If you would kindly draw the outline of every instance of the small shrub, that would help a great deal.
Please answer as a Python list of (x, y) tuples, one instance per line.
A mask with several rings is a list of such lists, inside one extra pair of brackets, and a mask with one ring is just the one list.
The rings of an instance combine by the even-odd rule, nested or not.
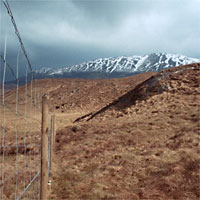
[(79, 131), (81, 128), (79, 125), (75, 125), (73, 126), (72, 127), (72, 131), (75, 132)]

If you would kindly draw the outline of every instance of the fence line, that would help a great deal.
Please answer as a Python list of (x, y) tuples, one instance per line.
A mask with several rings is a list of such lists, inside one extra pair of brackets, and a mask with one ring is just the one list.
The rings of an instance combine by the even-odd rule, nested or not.
[[(0, 81), (1, 85), (0, 92), (0, 136), (1, 140), (0, 144), (1, 162), (0, 164), (1, 168), (1, 176), (0, 188), (1, 192), (0, 197), (2, 199), (17, 199), (17, 200), (25, 198), (32, 199), (40, 199), (41, 183), (41, 166), (40, 168), (41, 159), (41, 94), (35, 78), (33, 69), (19, 32), (12, 12), (9, 4), (7, 0), (4, 0), (0, 2), (3, 4), (8, 15), (11, 21), (11, 26), (14, 27), (14, 31), (17, 42), (18, 49), (15, 64), (11, 60), (10, 62), (8, 55), (10, 50), (8, 45), (9, 41), (8, 39), (8, 32), (5, 33), (4, 51), (0, 53), (1, 64), (0, 71), (3, 72), (0, 76)], [(6, 91), (7, 73), (11, 74), (16, 86), (12, 91)], [(24, 80), (25, 84), (24, 86), (20, 86), (19, 79), (19, 73), (20, 69), (25, 70)], [(48, 171), (50, 164), (50, 158), (51, 154), (49, 152), (48, 157)], [(48, 151), (50, 152), (51, 145), (48, 145)], [(21, 63), (19, 62), (25, 59), (25, 63)], [(45, 119), (48, 121), (51, 119)]]
[(2, 125), (3, 129), (2, 130), (2, 145), (3, 149), (2, 158), (2, 163), (1, 167), (2, 179), (3, 186), (2, 187), (2, 199), (4, 198), (3, 194), (4, 190), (4, 181), (5, 177), (4, 172), (5, 174), (5, 168), (4, 170), (5, 166), (4, 164), (5, 160), (5, 127), (4, 129), (5, 125), (5, 105), (4, 107), (5, 103), (5, 84), (4, 86), (5, 82), (5, 79), (6, 65), (7, 67), (6, 62), (6, 56), (7, 34), (7, 29), (6, 31), (5, 39), (4, 54), (4, 61), (5, 59), (4, 66), (3, 75), (2, 80), (3, 78), (2, 87), (2, 103), (3, 107), (2, 116), (3, 116)]
[[(16, 148), (17, 146), (16, 151), (16, 172), (18, 172), (18, 152), (19, 148), (18, 143), (18, 131), (17, 127), (18, 117), (18, 97), (19, 93), (18, 89), (19, 91), (18, 83), (19, 85), (18, 80), (19, 82), (18, 77), (18, 71), (19, 63), (20, 49), (19, 49), (17, 57), (16, 73), (17, 88), (16, 89), (16, 120), (15, 124), (16, 140)], [(18, 173), (16, 173), (16, 180), (15, 195), (15, 199), (17, 198), (18, 188)]]

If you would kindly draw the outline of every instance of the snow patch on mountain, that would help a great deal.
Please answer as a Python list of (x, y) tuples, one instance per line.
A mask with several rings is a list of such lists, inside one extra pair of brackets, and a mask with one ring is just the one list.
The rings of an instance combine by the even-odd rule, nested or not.
[(110, 73), (110, 74), (114, 72), (129, 73), (138, 73), (152, 71), (160, 71), (167, 68), (183, 65), (200, 62), (200, 59), (191, 58), (181, 55), (176, 54), (158, 53), (154, 53), (152, 54), (141, 56), (131, 56), (127, 57), (123, 56), (119, 57), (101, 58), (97, 59), (97, 60), (85, 62), (80, 64), (69, 67), (66, 67), (57, 69), (47, 68), (43, 68), (37, 71), (36, 70), (36, 74), (45, 74), (50, 76), (59, 75), (72, 72), (95, 72)]

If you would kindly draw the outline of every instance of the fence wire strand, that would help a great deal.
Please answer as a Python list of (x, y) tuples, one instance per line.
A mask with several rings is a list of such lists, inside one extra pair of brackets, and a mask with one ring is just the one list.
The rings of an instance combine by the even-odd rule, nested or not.
[[(20, 53), (20, 48), (18, 51), (17, 57), (16, 72), (16, 82), (17, 86), (16, 91), (16, 120), (15, 124), (16, 140), (16, 148), (17, 146), (16, 151), (16, 172), (18, 172), (18, 131), (17, 125), (18, 121), (18, 91), (19, 87), (18, 74), (19, 61)], [(16, 175), (16, 180), (15, 195), (15, 199), (16, 199), (18, 192), (18, 173)]]
[[(10, 71), (13, 77), (13, 78), (17, 80), (18, 79), (15, 73), (10, 64), (8, 64), (4, 58), (4, 56), (0, 55), (1, 60), (2, 58), (3, 63), (5, 63), (7, 67)], [(3, 65), (2, 66), (3, 68)]]
[[(6, 66), (6, 55), (7, 39), (7, 29), (6, 31), (5, 39), (4, 52), (4, 61), (5, 59), (4, 66), (3, 75), (2, 92), (2, 96), (3, 112), (3, 122), (2, 120), (3, 125), (1, 126), (5, 127), (5, 106), (4, 108), (5, 102), (5, 94), (4, 96), (5, 90), (5, 82), (6, 68), (7, 64)], [(3, 128), (2, 131), (2, 144), (3, 148), (2, 159), (2, 167), (1, 165), (2, 171), (2, 182), (4, 183), (4, 178), (5, 180), (4, 174), (5, 168), (4, 170), (5, 164), (4, 165), (5, 159), (5, 128)], [(3, 196), (4, 190), (4, 185), (2, 187), (2, 199), (4, 199), (4, 194)]]
[(35, 180), (39, 177), (40, 173), (40, 171), (38, 171), (38, 172), (34, 177), (25, 188), (23, 192), (16, 198), (16, 200), (20, 200), (22, 198), (25, 193), (29, 188), (32, 184), (32, 182), (33, 184)]
[(11, 18), (11, 21), (14, 27), (15, 31), (15, 33), (17, 36), (23, 52), (26, 59), (29, 67), (31, 71), (32, 72), (33, 72), (32, 67), (27, 54), (22, 40), (16, 24), (14, 17), (10, 8), (10, 6), (7, 0), (3, 0), (3, 2), (6, 8), (8, 13)]
[(27, 130), (27, 118), (26, 120), (27, 114), (27, 70), (28, 72), (27, 67), (26, 65), (26, 71), (25, 86), (25, 102), (24, 107), (25, 105), (24, 110), (24, 117), (25, 121), (24, 132), (24, 144), (25, 148), (24, 153), (24, 189), (26, 186), (26, 172), (27, 174), (26, 169), (26, 136), (27, 132), (26, 134)]
[[(9, 57), (9, 46), (8, 31), (6, 26), (4, 44), (0, 43), (0, 48), (4, 49), (0, 56), (1, 63), (0, 68), (0, 110), (1, 114), (0, 119), (0, 136), (1, 140), (0, 145), (1, 161), (0, 165), (1, 169), (0, 194), (0, 199), (4, 200), (5, 199), (40, 199), (40, 172), (41, 154), (40, 156), (41, 148), (41, 111), (40, 100), (41, 96), (39, 86), (34, 76), (34, 72), (23, 42), (19, 32), (12, 12), (9, 4), (7, 0), (1, 0), (1, 9), (5, 7), (12, 26), (13, 26), (18, 48), (16, 55), (16, 60), (14, 66)], [(16, 87), (11, 91), (7, 89), (7, 78), (7, 72), (11, 75)], [(21, 81), (19, 75), (21, 70), (25, 70), (25, 76), (22, 82), (24, 86), (20, 85)], [(10, 23), (5, 23), (7, 27)]]

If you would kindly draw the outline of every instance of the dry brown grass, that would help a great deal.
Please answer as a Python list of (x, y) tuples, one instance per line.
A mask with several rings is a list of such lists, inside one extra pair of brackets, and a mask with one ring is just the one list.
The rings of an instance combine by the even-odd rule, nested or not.
[[(57, 133), (57, 163), (60, 163), (54, 178), (54, 184), (52, 194), (52, 199), (167, 199), (192, 199), (196, 200), (200, 197), (199, 188), (199, 171), (200, 167), (199, 146), (200, 142), (199, 131), (199, 90), (194, 83), (199, 81), (196, 74), (200, 71), (187, 71), (187, 73), (181, 72), (181, 78), (176, 75), (176, 83), (174, 77), (165, 80), (171, 84), (170, 80), (173, 80), (173, 90), (170, 92), (165, 92), (158, 94), (151, 95), (145, 99), (138, 100), (132, 107), (130, 102), (123, 98), (119, 99), (118, 105), (105, 110), (101, 113), (97, 115), (89, 122), (83, 122), (79, 124), (80, 128), (74, 132), (74, 125), (70, 125)], [(121, 100), (125, 100), (125, 102), (120, 102)], [(125, 105), (126, 109), (121, 106)], [(182, 85), (182, 78), (184, 81)]]
[[(200, 198), (199, 187), (200, 152), (199, 148), (200, 140), (199, 112), (200, 92), (198, 86), (200, 82), (199, 77), (199, 66), (193, 70), (188, 70), (177, 73), (162, 80), (152, 88), (142, 84), (135, 94), (134, 88), (137, 84), (133, 77), (124, 79), (88, 81), (84, 80), (57, 80), (53, 84), (51, 80), (43, 80), (39, 82), (46, 85), (40, 89), (43, 94), (47, 89), (50, 95), (50, 107), (52, 112), (56, 112), (57, 123), (56, 148), (52, 173), (53, 177), (52, 184), (52, 189), (49, 199), (139, 199), (163, 200), (176, 199), (188, 199), (195, 200)], [(73, 123), (77, 118), (90, 112), (94, 113), (105, 106), (110, 103), (112, 104), (87, 122)], [(10, 163), (14, 161), (13, 155), (9, 155), (7, 169), (9, 169)], [(173, 89), (160, 92), (160, 88), (166, 85)], [(143, 80), (147, 78), (146, 74), (143, 78), (137, 76), (137, 80)], [(9, 131), (13, 128), (7, 121)], [(75, 88), (80, 90), (71, 92)], [(110, 95), (105, 95), (104, 90)], [(171, 70), (176, 72), (177, 68)], [(54, 108), (58, 105), (59, 109)], [(124, 97), (119, 98), (122, 94)], [(12, 94), (8, 96), (11, 98)]]
[(81, 124), (81, 130), (74, 132), (70, 126), (64, 130), (59, 132), (57, 136), (57, 157), (62, 165), (61, 169), (55, 176), (55, 183), (53, 193), (55, 195), (54, 199), (129, 199), (188, 199), (197, 199), (199, 196), (198, 190), (199, 184), (199, 169), (200, 165), (199, 152), (199, 135), (194, 131), (198, 124), (189, 123), (187, 120), (179, 122), (188, 126), (181, 125), (178, 123), (170, 128), (170, 122), (166, 122), (164, 115), (158, 115), (161, 119), (163, 116), (163, 121), (151, 119), (150, 124), (154, 124), (154, 128), (149, 129), (150, 126), (145, 124), (142, 117), (136, 121), (130, 118), (120, 119), (100, 123), (94, 122), (87, 124)]

